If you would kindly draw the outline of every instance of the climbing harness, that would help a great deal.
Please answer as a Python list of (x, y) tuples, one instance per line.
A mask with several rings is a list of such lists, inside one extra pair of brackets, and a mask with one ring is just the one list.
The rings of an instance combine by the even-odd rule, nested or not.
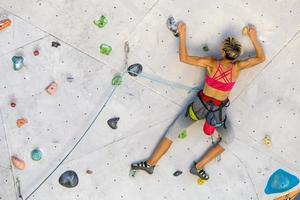
[[(208, 112), (206, 115), (206, 120), (208, 123), (208, 124), (217, 128), (223, 126), (224, 126), (225, 129), (226, 127), (225, 123), (227, 119), (227, 116), (225, 115), (223, 120), (223, 113), (224, 113), (223, 109), (225, 109), (230, 106), (230, 102), (228, 99), (224, 101), (219, 101), (203, 94), (203, 93), (202, 89), (198, 94), (198, 96), (200, 100), (204, 107)], [(218, 108), (215, 109), (213, 108), (217, 106)]]

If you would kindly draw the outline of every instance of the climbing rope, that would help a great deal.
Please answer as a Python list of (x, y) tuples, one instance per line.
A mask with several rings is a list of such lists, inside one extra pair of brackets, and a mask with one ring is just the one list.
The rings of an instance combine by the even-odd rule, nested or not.
[[(62, 164), (69, 156), (75, 149), (86, 135), (95, 122), (106, 106), (109, 100), (110, 100), (117, 88), (118, 87), (114, 87), (105, 101), (105, 102), (100, 108), (98, 112), (94, 118), (91, 123), (79, 139), (71, 149), (65, 156), (51, 172), (33, 191), (24, 199), (27, 200), (44, 184), (53, 174)], [(129, 44), (126, 40), (124, 48), (125, 56), (125, 70), (121, 73), (122, 75), (127, 72), (126, 71), (128, 66), (128, 55), (130, 50), (129, 48)]]
[(189, 92), (187, 93), (194, 92), (198, 92), (200, 91), (200, 87), (192, 87), (182, 84), (176, 82), (170, 81), (160, 78), (156, 76), (150, 75), (143, 72), (141, 73), (137, 73), (132, 70), (129, 70), (127, 71), (138, 76), (149, 80), (155, 82), (168, 86), (174, 88), (186, 90)]

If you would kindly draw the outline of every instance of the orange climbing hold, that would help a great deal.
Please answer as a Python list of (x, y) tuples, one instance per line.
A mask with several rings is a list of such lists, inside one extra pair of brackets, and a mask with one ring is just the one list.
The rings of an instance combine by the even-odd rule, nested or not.
[(18, 128), (19, 128), (28, 123), (28, 121), (24, 118), (20, 119), (18, 119), (16, 123)]
[(12, 156), (11, 159), (12, 163), (14, 167), (20, 170), (24, 170), (26, 166), (24, 161), (23, 161), (17, 157), (16, 156)]
[(1, 20), (0, 23), (0, 31), (10, 26), (12, 22), (11, 21), (10, 19), (3, 19), (5, 20)]
[(56, 91), (57, 87), (57, 84), (54, 82), (52, 82), (46, 89), (46, 90), (49, 95), (53, 95)]

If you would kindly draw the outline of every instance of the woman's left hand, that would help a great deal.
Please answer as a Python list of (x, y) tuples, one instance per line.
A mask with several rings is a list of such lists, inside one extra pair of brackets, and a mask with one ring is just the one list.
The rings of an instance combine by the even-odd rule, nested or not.
[(184, 34), (186, 31), (186, 24), (184, 22), (180, 22), (178, 25), (178, 30), (179, 34)]

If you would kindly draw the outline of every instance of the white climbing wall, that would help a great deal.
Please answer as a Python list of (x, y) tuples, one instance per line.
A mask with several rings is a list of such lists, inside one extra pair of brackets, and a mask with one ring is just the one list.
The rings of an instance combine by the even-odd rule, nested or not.
[[(16, 177), (20, 179), (23, 198), (30, 200), (112, 200), (166, 199), (252, 200), (268, 200), (280, 195), (265, 195), (264, 189), (270, 175), (280, 168), (300, 177), (300, 134), (300, 59), (298, 55), (300, 48), (300, 2), (296, 0), (248, 0), (211, 1), (195, 0), (184, 1), (176, 0), (88, 0), (34, 0), (0, 0), (0, 19), (11, 18), (12, 26), (0, 32), (0, 167), (0, 200), (13, 200), (17, 198)], [(192, 87), (203, 85), (204, 70), (180, 63), (178, 57), (178, 41), (166, 28), (166, 19), (171, 15), (187, 23), (189, 53), (195, 55), (213, 55), (218, 57), (220, 43), (225, 36), (233, 35), (242, 42), (245, 52), (244, 56), (253, 55), (253, 49), (249, 40), (240, 34), (244, 25), (251, 23), (257, 27), (258, 35), (268, 59), (257, 67), (243, 71), (231, 95), (231, 106), (228, 112), (237, 138), (219, 159), (210, 163), (206, 169), (212, 178), (203, 185), (197, 185), (197, 178), (189, 174), (189, 168), (194, 160), (198, 159), (211, 144), (211, 140), (202, 134), (202, 121), (189, 128), (187, 139), (176, 141), (170, 151), (161, 161), (152, 176), (139, 171), (134, 179), (128, 176), (131, 163), (148, 157), (172, 120), (194, 94), (186, 90), (169, 86), (165, 83), (178, 83)], [(122, 85), (114, 89), (110, 82), (113, 77), (124, 70), (124, 41), (130, 44), (129, 64), (141, 63), (145, 74), (163, 81), (164, 85), (141, 77), (124, 76)], [(75, 170), (79, 177), (78, 187), (70, 189), (61, 186), (58, 182), (59, 176), (66, 170)], [(20, 171), (10, 166), (10, 155), (16, 155), (27, 163), (26, 170)], [(15, 55), (23, 55), (25, 67), (17, 72), (13, 70), (11, 58)], [(89, 127), (101, 108), (101, 113), (80, 143), (61, 165), (51, 174)], [(93, 20), (104, 14), (110, 22), (101, 30), (93, 24)], [(41, 161), (31, 161), (30, 152), (37, 147), (41, 148), (44, 154)], [(99, 47), (103, 42), (113, 47), (112, 55), (106, 56), (99, 53)], [(51, 97), (44, 90), (53, 80), (58, 84), (57, 92)], [(113, 130), (107, 124), (107, 120), (113, 117), (120, 117), (117, 130)], [(15, 121), (20, 118), (26, 118), (29, 122), (19, 129)], [(272, 138), (272, 146), (268, 147), (262, 142), (266, 134)], [(62, 45), (55, 49), (50, 45), (54, 40)], [(184, 173), (177, 177), (172, 176), (177, 169)], [(202, 48), (206, 43), (211, 51), (205, 53)], [(16, 100), (16, 108), (10, 107), (10, 100)], [(37, 48), (40, 53), (39, 57), (32, 54)], [(71, 83), (66, 80), (69, 76), (75, 77)], [(91, 170), (93, 174), (87, 174), (86, 170)]]

